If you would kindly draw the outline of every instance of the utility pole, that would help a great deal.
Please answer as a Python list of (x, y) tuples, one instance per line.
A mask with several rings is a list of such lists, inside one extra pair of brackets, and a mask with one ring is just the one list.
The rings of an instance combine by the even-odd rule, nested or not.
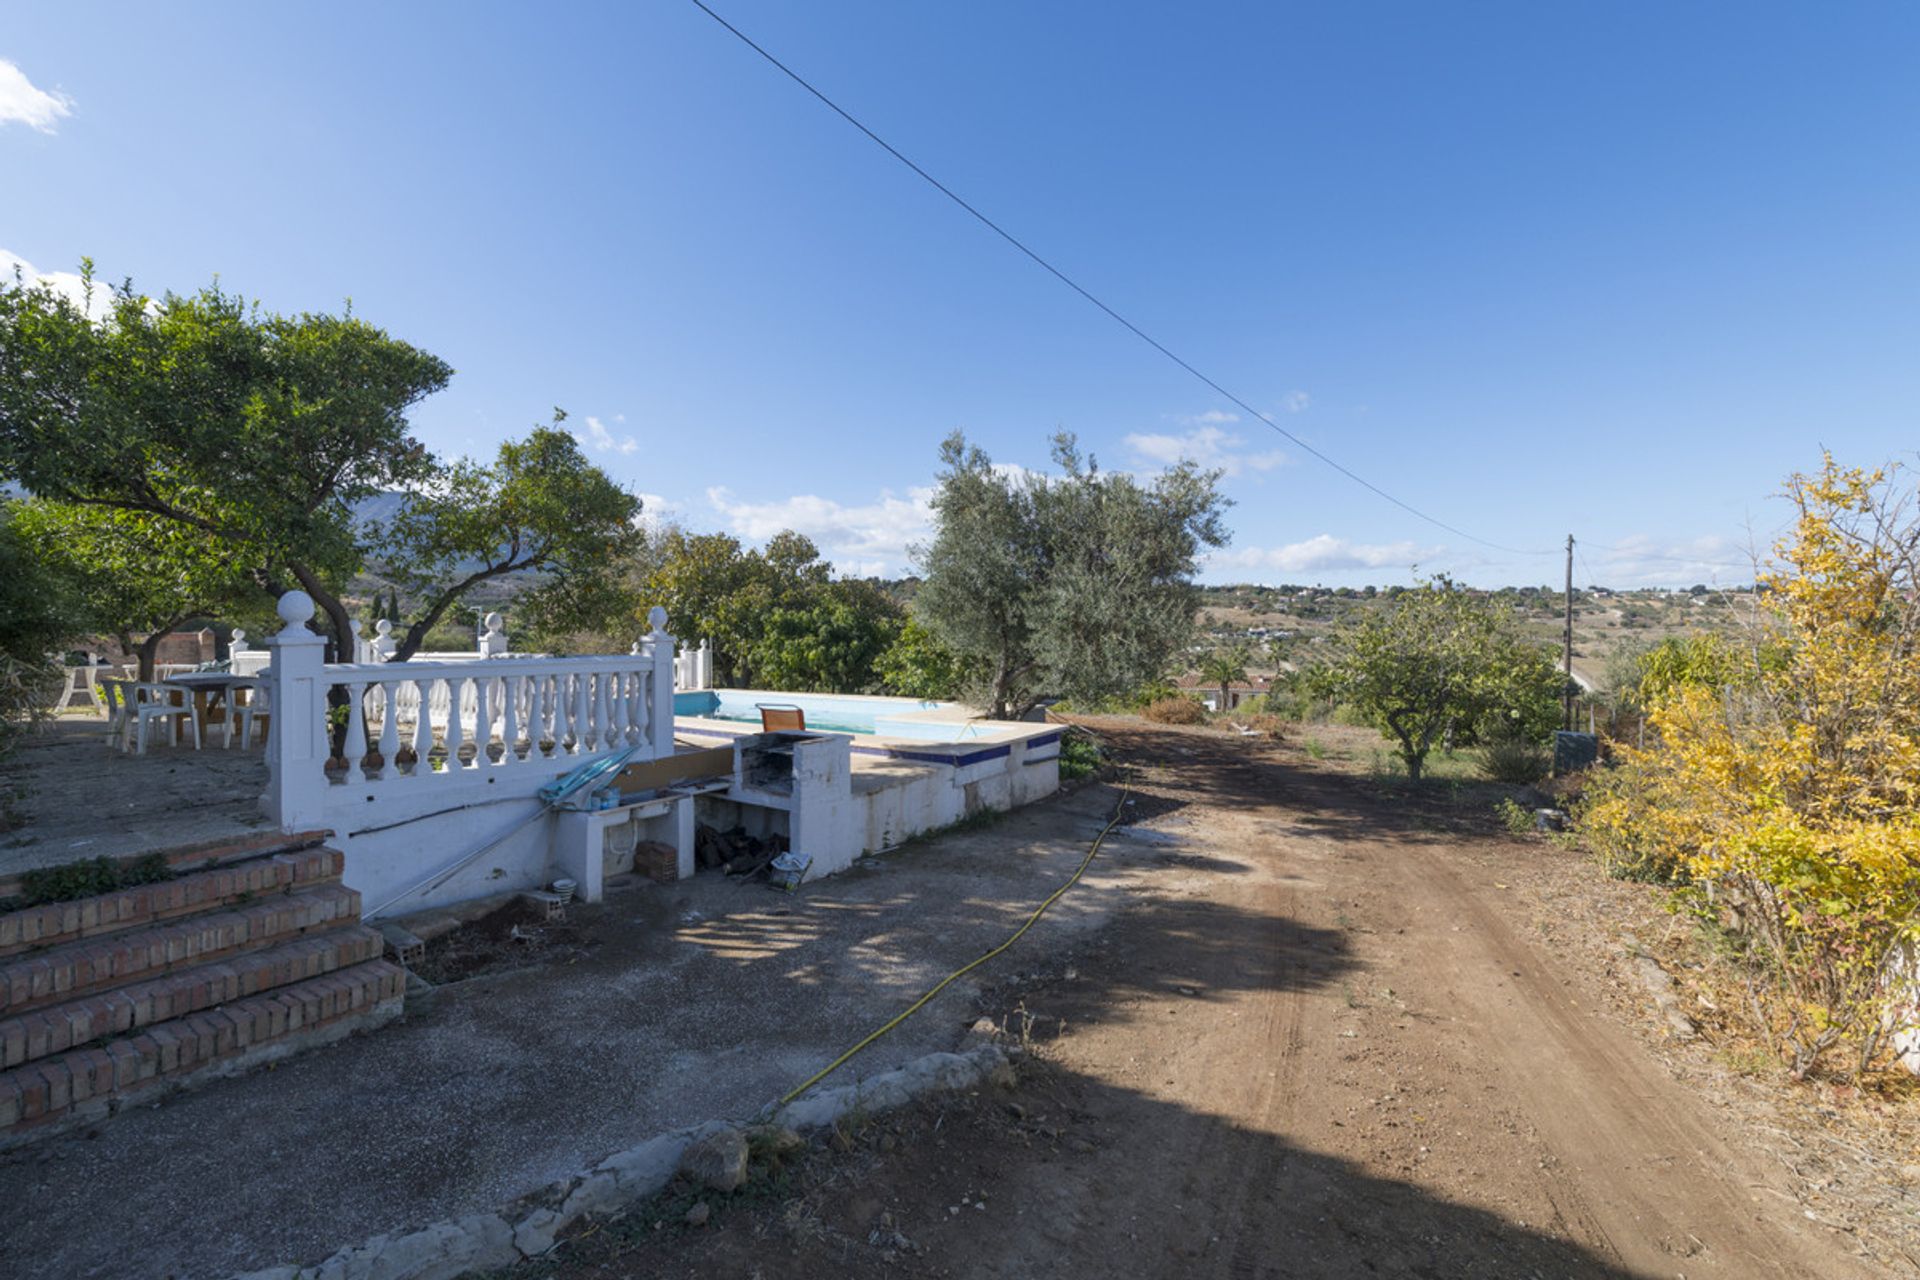
[(1564, 727), (1568, 732), (1574, 729), (1574, 685), (1571, 666), (1573, 651), (1573, 571), (1574, 537), (1569, 533), (1567, 541), (1564, 648), (1563, 669), (1565, 684), (1563, 695), (1564, 701)]

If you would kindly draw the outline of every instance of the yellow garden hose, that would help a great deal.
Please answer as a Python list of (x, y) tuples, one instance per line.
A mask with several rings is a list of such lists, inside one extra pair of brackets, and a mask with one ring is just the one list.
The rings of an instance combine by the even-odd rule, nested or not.
[(825, 1067), (783, 1096), (778, 1104), (784, 1106), (806, 1092), (870, 1045), (898, 1026), (956, 980), (1003, 953), (1030, 929), (1050, 907), (1082, 878), (1105, 839), (1120, 821), (1130, 789), (1130, 781), (1122, 781), (1113, 814), (1094, 838), (1085, 856), (1071, 876), (1040, 904), (1011, 936), (987, 952), (947, 975), (905, 1009), (863, 1038)]

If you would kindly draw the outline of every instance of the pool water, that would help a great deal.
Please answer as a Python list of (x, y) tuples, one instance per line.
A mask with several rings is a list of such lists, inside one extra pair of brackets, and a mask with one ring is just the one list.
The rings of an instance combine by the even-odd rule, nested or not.
[(948, 718), (922, 719), (923, 713), (946, 710), (955, 704), (902, 697), (806, 694), (777, 691), (721, 689), (675, 692), (674, 701), (675, 715), (758, 726), (761, 722), (761, 705), (801, 708), (808, 730), (932, 741), (971, 739), (981, 736), (980, 727)]

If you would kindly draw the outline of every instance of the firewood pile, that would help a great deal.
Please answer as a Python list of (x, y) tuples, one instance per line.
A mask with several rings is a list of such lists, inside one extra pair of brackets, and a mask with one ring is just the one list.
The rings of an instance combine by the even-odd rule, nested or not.
[(695, 843), (696, 861), (701, 868), (718, 869), (728, 876), (752, 876), (765, 877), (774, 858), (790, 848), (787, 836), (774, 834), (758, 837), (750, 836), (742, 826), (723, 832), (704, 824), (697, 827)]

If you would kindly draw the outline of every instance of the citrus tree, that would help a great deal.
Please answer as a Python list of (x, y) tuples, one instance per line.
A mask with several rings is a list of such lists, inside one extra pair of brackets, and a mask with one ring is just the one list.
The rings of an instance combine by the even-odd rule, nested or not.
[[(63, 507), (112, 512), (143, 522), (159, 552), (197, 553), (202, 577), (238, 568), (272, 596), (298, 586), (320, 604), (338, 654), (350, 629), (340, 587), (377, 554), (387, 572), (411, 586), (420, 611), (404, 635), (401, 657), (412, 652), (434, 621), (478, 582), (513, 574), (537, 575), (549, 590), (541, 604), (559, 612), (619, 607), (617, 592), (600, 589), (632, 534), (640, 503), (586, 462), (562, 431), (547, 428), (505, 445), (491, 463), (438, 460), (412, 435), (408, 413), (453, 375), (447, 363), (351, 314), (275, 314), (217, 287), (151, 298), (127, 284), (114, 288), (103, 320), (45, 284), (32, 284), (0, 282), (0, 477)], [(357, 511), (368, 499), (398, 491), (406, 497), (399, 517), (384, 527), (367, 528)]]
[(1510, 734), (1539, 740), (1558, 722), (1563, 680), (1546, 649), (1524, 636), (1511, 609), (1487, 596), (1464, 589), (1443, 576), (1397, 594), (1385, 608), (1369, 613), (1347, 638), (1344, 652), (1320, 677), (1334, 696), (1352, 705), (1393, 740), (1410, 778), (1418, 780), (1435, 745), (1471, 745), (1482, 738)]

